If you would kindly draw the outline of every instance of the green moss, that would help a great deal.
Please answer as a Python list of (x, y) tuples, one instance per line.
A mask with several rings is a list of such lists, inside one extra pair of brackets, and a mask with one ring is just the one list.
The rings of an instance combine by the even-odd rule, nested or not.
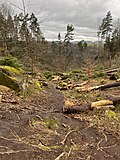
[(57, 149), (61, 147), (59, 146), (47, 146), (40, 144), (39, 143), (39, 148), (42, 150), (47, 151), (45, 150), (50, 151), (53, 149)]
[(44, 120), (44, 121), (46, 125), (49, 129), (56, 129), (60, 126), (58, 126), (58, 121), (56, 119), (52, 118), (47, 118), (45, 119)]

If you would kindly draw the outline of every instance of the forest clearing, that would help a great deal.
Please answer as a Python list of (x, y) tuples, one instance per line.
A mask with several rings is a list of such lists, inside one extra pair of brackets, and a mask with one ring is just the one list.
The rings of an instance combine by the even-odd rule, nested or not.
[[(24, 0), (22, 0), (22, 9), (10, 1), (4, 4), (0, 4), (0, 160), (120, 160), (120, 23), (119, 19), (114, 20), (110, 11), (105, 15), (96, 31), (97, 41), (87, 41), (83, 39), (74, 39), (74, 34), (75, 26), (72, 24), (67, 24), (64, 32), (58, 30), (57, 39), (58, 40), (48, 41), (41, 30), (41, 25), (35, 13), (27, 13), (27, 8), (30, 5), (31, 1), (26, 6)], [(17, 7), (22, 13), (13, 14), (11, 6)]]

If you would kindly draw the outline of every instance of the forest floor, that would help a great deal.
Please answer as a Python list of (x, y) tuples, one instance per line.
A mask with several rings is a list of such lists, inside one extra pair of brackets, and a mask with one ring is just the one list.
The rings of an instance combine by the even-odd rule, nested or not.
[[(56, 89), (56, 83), (50, 82), (47, 87), (46, 85), (43, 91), (39, 92), (33, 93), (25, 99), (21, 97), (16, 95), (13, 91), (6, 89), (3, 87), (0, 88), (0, 93), (2, 96), (2, 101), (0, 104), (0, 160), (120, 160), (120, 123), (114, 119), (110, 119), (105, 116), (105, 113), (94, 111), (82, 112), (78, 114), (64, 114), (63, 111), (64, 102), (68, 99), (70, 99), (77, 104), (85, 102), (100, 100), (112, 95), (117, 96), (120, 94), (120, 88), (118, 87), (101, 91), (101, 90), (84, 93), (79, 93), (75, 91), (71, 90), (60, 91)], [(95, 85), (101, 82), (102, 83), (107, 80), (98, 78), (97, 80), (92, 79), (88, 82), (87, 86)], [(116, 110), (116, 114), (120, 119), (120, 113)]]

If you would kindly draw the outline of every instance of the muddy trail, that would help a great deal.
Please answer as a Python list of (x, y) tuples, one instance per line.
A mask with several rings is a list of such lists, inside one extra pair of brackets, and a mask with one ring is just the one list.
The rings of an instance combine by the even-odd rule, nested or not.
[(50, 85), (50, 86), (45, 87), (45, 90), (39, 93), (33, 94), (28, 98), (24, 100), (17, 96), (11, 91), (1, 91), (2, 96), (4, 101), (0, 103), (0, 160), (83, 160), (120, 160), (120, 137), (119, 133), (114, 132), (103, 129), (103, 130), (91, 125), (87, 120), (81, 119), (75, 119), (73, 115), (67, 115), (62, 113), (62, 109), (64, 104), (64, 98), (63, 94)]

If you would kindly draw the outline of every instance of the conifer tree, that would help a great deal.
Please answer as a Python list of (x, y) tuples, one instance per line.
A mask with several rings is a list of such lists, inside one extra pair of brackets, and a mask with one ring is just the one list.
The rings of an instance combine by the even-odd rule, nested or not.
[(109, 37), (111, 32), (112, 32), (112, 25), (113, 27), (112, 23), (112, 19), (113, 21), (112, 16), (110, 11), (108, 11), (106, 16), (104, 17), (106, 18), (103, 18), (101, 26), (99, 28), (99, 33), (101, 34), (101, 38), (105, 39), (105, 40)]

